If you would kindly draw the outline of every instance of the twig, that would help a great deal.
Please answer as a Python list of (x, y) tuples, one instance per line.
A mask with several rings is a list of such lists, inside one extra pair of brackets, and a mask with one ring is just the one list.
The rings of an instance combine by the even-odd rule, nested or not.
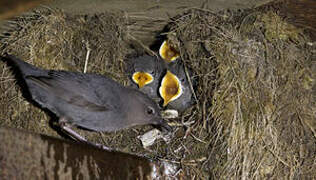
[(88, 41), (85, 42), (87, 51), (85, 63), (84, 68), (83, 74), (84, 73), (88, 72), (87, 71), (87, 67), (90, 54), (91, 50), (90, 46)]
[(206, 144), (208, 143), (198, 138), (191, 133), (189, 134), (196, 140), (202, 143)]
[(139, 40), (133, 36), (129, 34), (128, 36), (129, 36), (131, 40), (132, 40), (142, 47), (142, 49), (143, 47), (145, 51), (149, 54), (153, 56), (159, 57), (158, 56), (158, 55), (147, 46), (145, 45)]
[(199, 101), (195, 92), (192, 84), (191, 77), (189, 75), (188, 70), (186, 66), (186, 64), (183, 60), (182, 62), (184, 63), (184, 68), (186, 76), (187, 77), (190, 89), (191, 90), (195, 100), (198, 105), (199, 103)]

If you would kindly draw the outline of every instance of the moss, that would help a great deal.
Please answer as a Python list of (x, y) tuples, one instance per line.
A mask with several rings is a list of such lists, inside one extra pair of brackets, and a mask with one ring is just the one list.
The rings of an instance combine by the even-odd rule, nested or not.
[(277, 13), (270, 11), (260, 15), (258, 18), (259, 21), (264, 24), (265, 32), (265, 36), (269, 41), (273, 41), (277, 39), (279, 39), (285, 41), (290, 39), (294, 41), (299, 41), (299, 36), (302, 31), (300, 28), (296, 28), (295, 26), (288, 23), (281, 18)]

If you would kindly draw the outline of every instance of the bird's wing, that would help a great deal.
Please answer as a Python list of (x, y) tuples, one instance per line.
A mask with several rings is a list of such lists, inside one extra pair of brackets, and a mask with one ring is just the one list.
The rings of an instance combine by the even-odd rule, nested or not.
[(45, 90), (50, 94), (59, 98), (72, 105), (77, 106), (90, 111), (105, 111), (110, 108), (105, 105), (101, 105), (94, 102), (95, 97), (93, 93), (94, 93), (93, 89), (87, 89), (90, 87), (83, 87), (86, 85), (83, 83), (76, 81), (70, 73), (68, 76), (62, 73), (58, 73), (51, 71), (48, 76), (27, 76), (26, 78)]

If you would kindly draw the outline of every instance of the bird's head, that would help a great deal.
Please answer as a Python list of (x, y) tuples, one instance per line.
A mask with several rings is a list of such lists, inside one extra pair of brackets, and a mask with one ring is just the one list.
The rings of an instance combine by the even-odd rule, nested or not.
[(155, 102), (146, 95), (138, 90), (132, 89), (130, 93), (130, 99), (126, 101), (127, 108), (129, 109), (128, 112), (128, 119), (132, 125), (145, 125), (150, 124), (162, 129), (164, 131), (171, 131), (172, 129), (161, 116), (161, 112), (159, 107), (156, 102)]
[(161, 82), (161, 85), (159, 89), (160, 96), (162, 97), (164, 101), (163, 106), (169, 105), (168, 104), (168, 103), (175, 100), (181, 96), (182, 94), (182, 87), (181, 82), (176, 75), (175, 75), (169, 71), (168, 70), (166, 74), (163, 78)]

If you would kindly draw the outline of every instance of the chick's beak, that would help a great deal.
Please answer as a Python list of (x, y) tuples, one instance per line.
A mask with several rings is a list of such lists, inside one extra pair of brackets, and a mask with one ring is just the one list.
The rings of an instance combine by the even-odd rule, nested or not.
[(146, 72), (135, 72), (132, 76), (133, 81), (137, 84), (138, 84), (138, 87), (141, 88), (148, 84), (150, 84), (153, 80), (153, 76), (150, 74)]
[(166, 61), (168, 62), (168, 63), (173, 61), (177, 59), (178, 58), (180, 54), (179, 53), (174, 47), (170, 46), (167, 40), (165, 40), (160, 47), (159, 52), (160, 56)]
[(176, 75), (175, 75), (169, 71), (167, 71), (166, 75), (163, 77), (160, 88), (159, 89), (160, 96), (162, 97), (164, 101), (163, 106), (165, 106), (170, 102), (176, 99), (181, 96), (182, 92), (182, 87), (180, 82)]

